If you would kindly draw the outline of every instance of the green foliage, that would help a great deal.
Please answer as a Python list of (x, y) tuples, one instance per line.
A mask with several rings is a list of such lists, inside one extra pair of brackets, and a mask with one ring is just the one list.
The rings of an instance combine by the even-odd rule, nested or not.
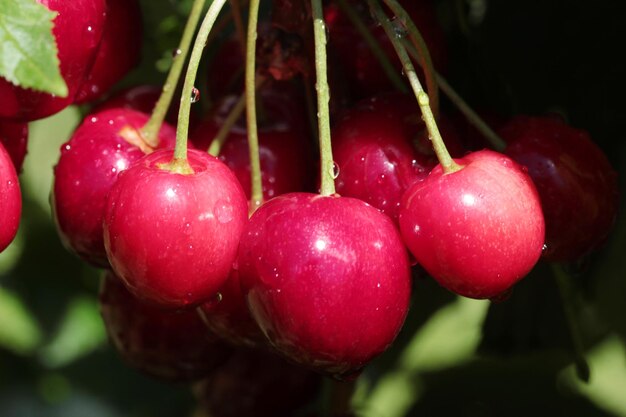
[(0, 75), (15, 85), (51, 93), (65, 98), (68, 93), (67, 86), (59, 71), (59, 61), (57, 55), (57, 47), (52, 33), (53, 23), (56, 14), (34, 0), (0, 0)]

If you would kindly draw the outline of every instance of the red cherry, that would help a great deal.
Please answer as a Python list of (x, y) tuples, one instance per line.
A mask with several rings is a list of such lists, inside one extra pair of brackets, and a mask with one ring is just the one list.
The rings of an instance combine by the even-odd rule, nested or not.
[(4, 79), (0, 78), (0, 117), (21, 121), (29, 121), (39, 119), (55, 113), (71, 104), (86, 74), (93, 62), (101, 39), (105, 23), (106, 9), (105, 0), (37, 0), (41, 4), (58, 13), (54, 20), (53, 34), (56, 41), (61, 74), (66, 82), (69, 95), (65, 98), (57, 97), (49, 94), (21, 88), (13, 85)]
[(80, 87), (75, 99), (75, 103), (80, 104), (95, 100), (110, 89), (113, 85), (119, 81), (133, 68), (137, 65), (140, 59), (142, 42), (142, 20), (140, 7), (137, 0), (107, 0), (107, 14), (101, 42), (100, 42), (94, 63)]
[(444, 287), (458, 294), (473, 298), (492, 298), (507, 290), (530, 271), (540, 257), (544, 241), (544, 221), (537, 192), (529, 176), (513, 161), (504, 155), (484, 149), (454, 160), (464, 168), (453, 173), (444, 174), (441, 165), (436, 166), (424, 181), (415, 184), (407, 190), (401, 203), (399, 219), (401, 232), (405, 242), (419, 263)]
[(391, 344), (401, 327), (407, 313), (410, 294), (410, 274), (406, 250), (392, 221), (386, 216), (362, 201), (353, 198), (302, 193), (291, 193), (274, 198), (263, 205), (253, 214), (241, 240), (239, 250), (239, 268), (242, 288), (253, 316), (274, 347), (295, 362), (329, 374), (341, 377), (359, 370)]
[(546, 248), (544, 258), (551, 261), (574, 261), (591, 252), (605, 241), (614, 224), (617, 215), (618, 199), (617, 173), (613, 169), (605, 155), (594, 143), (587, 132), (570, 127), (562, 121), (551, 117), (540, 117), (518, 116), (509, 121), (499, 132), (509, 144), (506, 151), (510, 157), (526, 167), (536, 186), (540, 196), (546, 221)]
[(119, 175), (108, 196), (103, 221), (105, 246), (111, 266), (135, 296), (171, 308), (190, 307), (202, 303), (215, 295), (228, 276), (235, 258), (240, 237), (247, 219), (247, 200), (234, 174), (220, 161), (204, 152), (188, 150), (188, 161), (194, 173), (183, 175), (161, 168), (172, 160), (173, 152), (169, 150), (158, 150), (137, 161)]
[(311, 402), (316, 396), (320, 383), (319, 376), (305, 369), (290, 364), (273, 354), (260, 351), (240, 350), (233, 355), (205, 379), (194, 385), (194, 392), (200, 403), (211, 415), (223, 417), (239, 417), (286, 416), (291, 415), (297, 409)]
[(152, 377), (173, 381), (188, 381), (204, 377), (223, 363), (230, 353), (230, 349), (224, 345), (213, 335), (209, 334), (194, 311), (165, 311), (142, 302), (130, 294), (118, 277), (108, 270), (102, 280), (99, 298), (101, 313), (110, 341), (125, 362), (130, 366)]
[(0, 253), (12, 242), (16, 235), (18, 229), (21, 213), (21, 192), (16, 171), (9, 155), (2, 144), (0, 142)]
[(15, 123), (3, 121), (0, 120), (0, 142), (4, 147), (10, 156), (17, 173), (21, 171), (24, 159), (27, 152), (28, 134), (28, 125), (25, 123)]
[[(54, 183), (51, 203), (58, 231), (65, 246), (86, 261), (96, 266), (107, 267), (108, 263), (104, 246), (102, 223), (107, 194), (117, 179), (119, 173), (146, 154), (154, 150), (141, 137), (140, 131), (149, 119), (148, 115), (132, 110), (118, 108), (88, 115), (72, 136), (68, 142), (61, 146), (61, 155), (54, 171)], [(159, 148), (173, 148), (175, 143), (175, 129), (164, 123), (159, 134)]]
[[(349, 80), (353, 94), (359, 97), (368, 96), (381, 92), (394, 90), (393, 86), (366, 42), (336, 4), (331, 3), (324, 8), (325, 19), (329, 32), (329, 47), (338, 49), (337, 57), (349, 76)], [(447, 54), (444, 33), (438, 22), (435, 10), (431, 0), (410, 0), (401, 2), (403, 6), (420, 31), (429, 49), (434, 67), (440, 72), (444, 72), (447, 65)], [(397, 72), (401, 73), (401, 65), (393, 47), (382, 27), (369, 19), (369, 13), (364, 4), (351, 0), (352, 4), (368, 23), (368, 27), (396, 68)]]

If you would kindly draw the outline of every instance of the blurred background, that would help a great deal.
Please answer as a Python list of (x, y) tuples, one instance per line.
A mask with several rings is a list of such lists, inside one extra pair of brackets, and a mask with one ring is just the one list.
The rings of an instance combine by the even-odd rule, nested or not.
[[(354, 414), (375, 417), (418, 416), (626, 416), (626, 218), (622, 209), (616, 227), (605, 247), (590, 258), (570, 268), (576, 316), (580, 325), (591, 373), (589, 384), (575, 376), (573, 347), (559, 294), (549, 266), (541, 265), (517, 285), (509, 299), (498, 304), (455, 297), (428, 279), (416, 279), (412, 309), (402, 332), (391, 349), (373, 363), (358, 380), (353, 400)], [(97, 303), (100, 272), (85, 265), (63, 249), (51, 220), (49, 198), (53, 169), (61, 147), (87, 110), (72, 107), (59, 114), (30, 124), (29, 149), (21, 179), (24, 208), (18, 237), (0, 256), (0, 416), (5, 417), (114, 417), (168, 417), (193, 415), (197, 406), (187, 385), (154, 381), (125, 366), (108, 344)], [(446, 32), (449, 51), (449, 81), (472, 105), (509, 115), (559, 112), (572, 126), (587, 130), (620, 174), (622, 204), (626, 193), (626, 113), (624, 80), (626, 69), (622, 57), (626, 32), (621, 2), (612, 0), (553, 2), (534, 0), (437, 0), (438, 17)], [(142, 63), (117, 87), (162, 82), (183, 27), (191, 1), (143, 0), (144, 44)]]

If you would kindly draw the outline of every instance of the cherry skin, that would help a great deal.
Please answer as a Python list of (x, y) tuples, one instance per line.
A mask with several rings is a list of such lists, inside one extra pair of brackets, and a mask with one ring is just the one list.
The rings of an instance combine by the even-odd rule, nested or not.
[(215, 336), (208, 333), (197, 315), (192, 311), (166, 311), (142, 302), (127, 291), (118, 277), (108, 270), (102, 279), (99, 297), (100, 310), (110, 342), (128, 365), (152, 377), (170, 381), (189, 381), (204, 377), (218, 367), (230, 354), (230, 349)]
[(17, 173), (20, 173), (22, 168), (23, 162), (27, 152), (28, 134), (28, 125), (25, 123), (15, 123), (3, 121), (0, 120), (0, 142), (8, 153), (9, 154)]
[[(394, 90), (393, 86), (370, 48), (347, 17), (342, 12), (338, 5), (330, 2), (323, 11), (329, 32), (329, 47), (337, 49), (336, 57), (349, 75), (348, 81), (350, 82), (352, 93), (359, 97), (369, 96), (381, 92)], [(444, 34), (437, 21), (436, 13), (431, 0), (408, 0), (401, 3), (420, 31), (429, 49), (434, 67), (443, 74), (447, 65), (447, 53)], [(392, 45), (383, 29), (370, 19), (368, 10), (365, 4), (351, 0), (352, 4), (367, 23), (369, 29), (395, 67), (399, 75), (401, 71), (401, 64)]]
[(140, 7), (137, 0), (107, 0), (107, 15), (102, 37), (94, 63), (79, 89), (75, 99), (76, 105), (92, 101), (104, 94), (138, 64), (141, 55), (142, 37), (142, 20)]
[(507, 290), (530, 271), (540, 257), (544, 241), (545, 225), (537, 192), (530, 178), (517, 163), (506, 156), (489, 150), (471, 153), (462, 158), (454, 159), (463, 169), (446, 175), (439, 164), (424, 181), (415, 184), (406, 191), (401, 203), (399, 219), (401, 233), (407, 246), (420, 265), (444, 287), (463, 296), (480, 299), (495, 297)]
[[(51, 202), (58, 232), (64, 244), (69, 250), (94, 266), (105, 267), (109, 265), (104, 246), (102, 225), (106, 196), (117, 179), (119, 173), (146, 154), (155, 151), (141, 137), (140, 130), (149, 119), (148, 115), (134, 110), (117, 108), (88, 115), (73, 134), (69, 141), (61, 146), (61, 155), (54, 171), (54, 182)], [(173, 148), (175, 144), (175, 129), (164, 123), (159, 133), (159, 148)]]
[(12, 242), (16, 235), (18, 230), (21, 213), (21, 192), (16, 171), (10, 156), (0, 142), (0, 253)]
[(6, 118), (18, 121), (31, 121), (51, 115), (61, 110), (71, 104), (87, 72), (93, 63), (104, 30), (106, 11), (105, 0), (37, 0), (51, 10), (58, 13), (53, 22), (53, 33), (57, 45), (60, 64), (60, 72), (68, 87), (68, 96), (63, 98), (40, 92), (15, 86), (0, 77), (0, 118)]
[(393, 223), (389, 218), (364, 202), (353, 198), (302, 193), (290, 193), (272, 199), (259, 208), (251, 217), (240, 242), (238, 264), (242, 288), (252, 315), (273, 346), (291, 361), (340, 378), (358, 371), (390, 345), (399, 331), (407, 314), (411, 285), (407, 252)]
[(605, 241), (614, 224), (617, 215), (618, 199), (617, 173), (613, 169), (605, 155), (594, 143), (587, 132), (569, 126), (558, 118), (518, 116), (511, 120), (500, 130), (500, 134), (509, 143), (506, 152), (510, 157), (526, 167), (539, 192), (546, 221), (546, 249), (543, 255), (544, 259), (558, 262), (575, 261), (591, 252)]
[(178, 308), (195, 306), (215, 296), (219, 288), (226, 280), (234, 262), (240, 237), (247, 219), (247, 200), (234, 174), (220, 161), (204, 152), (188, 150), (188, 163), (194, 173), (180, 174), (164, 169), (164, 165), (172, 161), (174, 151), (162, 149), (145, 156), (121, 173), (108, 195), (103, 223), (105, 248), (112, 267), (135, 296), (165, 307)]
[(224, 417), (242, 417), (291, 416), (295, 410), (311, 402), (316, 397), (321, 380), (319, 376), (303, 368), (292, 365), (274, 354), (256, 350), (238, 350), (205, 379), (194, 384), (193, 391), (200, 404), (207, 410), (209, 415)]

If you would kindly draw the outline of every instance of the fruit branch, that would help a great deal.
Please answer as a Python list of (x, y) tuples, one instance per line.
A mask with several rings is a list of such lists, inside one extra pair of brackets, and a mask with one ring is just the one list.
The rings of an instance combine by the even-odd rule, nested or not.
[(314, 31), (314, 40), (317, 98), (320, 157), (321, 179), (320, 194), (326, 196), (335, 194), (334, 174), (335, 168), (332, 153), (329, 107), (330, 93), (327, 78), (326, 26), (323, 17), (323, 12), (321, 0), (311, 0)]
[[(442, 75), (435, 71), (435, 75), (439, 86), (444, 93), (467, 119), (490, 143), (494, 149), (501, 152), (506, 148), (507, 144), (465, 101), (452, 87)], [(407, 49), (407, 50), (414, 59), (418, 60), (419, 55), (414, 45), (407, 41), (404, 41), (404, 45)]]
[(174, 159), (171, 164), (174, 169), (177, 166), (183, 170), (180, 172), (190, 172), (191, 168), (186, 161), (187, 155), (187, 142), (191, 101), (191, 97), (199, 64), (208, 36), (219, 13), (227, 0), (213, 0), (201, 25), (192, 50), (182, 90), (176, 134), (176, 144), (174, 152)]
[(569, 330), (573, 345), (576, 370), (577, 375), (583, 382), (589, 382), (590, 376), (590, 369), (584, 354), (584, 347), (582, 333), (576, 314), (574, 306), (574, 291), (571, 284), (571, 278), (563, 269), (559, 264), (551, 263), (552, 270), (561, 298), (566, 320)]
[(376, 0), (367, 0), (371, 11), (376, 20), (381, 24), (394, 47), (402, 64), (405, 73), (408, 78), (419, 105), (422, 112), (422, 117), (424, 121), (437, 158), (445, 173), (451, 173), (457, 171), (461, 168), (451, 157), (442, 138), (436, 123), (435, 118), (431, 109), (429, 97), (423, 88), (418, 78), (414, 67), (402, 42), (398, 39), (391, 23)]
[(245, 81), (245, 91), (247, 123), (248, 140), (251, 175), (251, 193), (250, 197), (252, 210), (256, 209), (262, 204), (263, 200), (261, 174), (257, 125), (256, 102), (255, 68), (258, 15), (260, 0), (251, 0), (249, 6), (249, 11), (246, 46)]
[(379, 63), (388, 78), (397, 90), (403, 93), (407, 93), (408, 91), (405, 82), (398, 73), (378, 42), (367, 27), (362, 18), (351, 4), (345, 0), (337, 0), (337, 3), (340, 8), (345, 14), (362, 37)]
[(195, 0), (193, 4), (179, 45), (174, 53), (172, 65), (167, 77), (160, 96), (154, 108), (151, 116), (141, 132), (144, 139), (150, 146), (154, 148), (158, 146), (158, 133), (171, 103), (177, 85), (199, 20), (206, 0)]
[[(408, 30), (408, 35), (411, 42), (415, 47), (418, 52), (418, 56), (417, 61), (423, 70), (426, 82), (427, 90), (432, 105), (433, 113), (437, 116), (439, 105), (439, 98), (435, 72), (429, 50), (419, 30), (406, 11), (397, 0), (384, 0), (385, 3), (404, 25), (404, 29)], [(396, 38), (403, 38), (396, 31)]]

